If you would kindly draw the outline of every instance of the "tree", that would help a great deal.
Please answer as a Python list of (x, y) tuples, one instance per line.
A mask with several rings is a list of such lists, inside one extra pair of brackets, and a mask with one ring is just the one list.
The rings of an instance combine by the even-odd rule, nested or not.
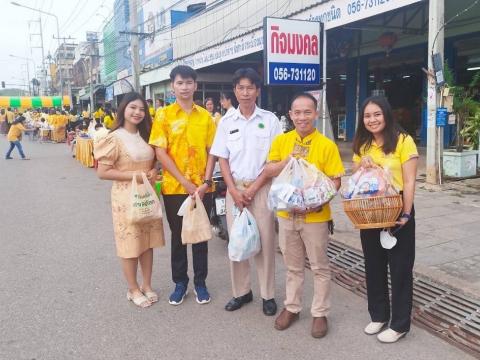
[(456, 152), (463, 152), (464, 142), (464, 137), (466, 133), (465, 123), (470, 124), (468, 132), (469, 135), (472, 131), (478, 133), (479, 130), (474, 127), (475, 121), (470, 119), (475, 117), (480, 108), (480, 103), (475, 98), (475, 94), (477, 86), (480, 85), (480, 71), (475, 74), (471, 82), (466, 86), (456, 85), (455, 83), (453, 74), (447, 63), (445, 63), (444, 71), (445, 81), (450, 90), (450, 92), (453, 96), (453, 109), (457, 119), (456, 138)]

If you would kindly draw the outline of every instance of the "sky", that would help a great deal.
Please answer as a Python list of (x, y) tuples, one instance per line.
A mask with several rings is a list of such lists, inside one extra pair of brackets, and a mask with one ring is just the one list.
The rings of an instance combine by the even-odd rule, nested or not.
[[(25, 62), (29, 62), (30, 78), (33, 78), (34, 65), (40, 68), (42, 61), (41, 48), (31, 48), (31, 46), (41, 46), (40, 38), (37, 34), (30, 37), (30, 33), (39, 33), (39, 22), (28, 22), (37, 19), (41, 16), (43, 32), (43, 38), (45, 57), (49, 52), (53, 55), (58, 45), (58, 40), (52, 38), (57, 33), (55, 18), (24, 8), (12, 5), (10, 0), (0, 0), (1, 17), (0, 26), (0, 80), (8, 84), (25, 84), (27, 76)], [(106, 18), (110, 17), (113, 13), (113, 0), (16, 0), (17, 3), (55, 14), (59, 19), (60, 37), (72, 37), (74, 43), (86, 40), (85, 31), (101, 31)], [(33, 61), (10, 57), (10, 54), (26, 58), (31, 58)], [(7, 86), (7, 88), (23, 88), (20, 86)]]

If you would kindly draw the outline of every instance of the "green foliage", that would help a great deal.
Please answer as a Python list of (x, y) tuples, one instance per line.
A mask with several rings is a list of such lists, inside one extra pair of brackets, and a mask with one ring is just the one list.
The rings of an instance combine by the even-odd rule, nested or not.
[(447, 63), (445, 63), (444, 72), (445, 81), (450, 90), (450, 92), (453, 96), (453, 109), (457, 117), (457, 132), (456, 149), (459, 153), (463, 151), (464, 138), (477, 149), (479, 144), (480, 121), (478, 120), (480, 108), (480, 102), (474, 99), (476, 88), (480, 83), (480, 71), (475, 73), (472, 80), (468, 86), (464, 87), (455, 84), (453, 74)]
[(477, 102), (477, 107), (473, 115), (468, 117), (465, 121), (464, 127), (461, 131), (461, 135), (471, 144), (475, 150), (479, 150), (480, 134), (480, 107)]

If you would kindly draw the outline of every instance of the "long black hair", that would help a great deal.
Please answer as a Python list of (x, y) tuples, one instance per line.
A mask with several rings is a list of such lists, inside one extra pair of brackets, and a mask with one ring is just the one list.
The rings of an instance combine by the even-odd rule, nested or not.
[(385, 123), (385, 127), (382, 132), (384, 140), (382, 147), (382, 151), (386, 154), (394, 153), (397, 145), (399, 134), (407, 134), (397, 123), (394, 118), (391, 106), (386, 98), (382, 96), (371, 96), (364, 101), (361, 107), (359, 114), (356, 132), (353, 141), (353, 150), (355, 154), (359, 155), (362, 148), (362, 146), (364, 151), (370, 148), (374, 139), (373, 134), (366, 129), (364, 122), (364, 116), (365, 108), (370, 104), (376, 104), (382, 111)]
[(220, 99), (223, 98), (230, 101), (232, 105), (232, 106), (236, 108), (238, 105), (237, 99), (236, 98), (232, 91), (222, 91), (220, 94)]
[(117, 115), (117, 124), (114, 129), (110, 130), (113, 132), (119, 128), (124, 127), (125, 121), (125, 110), (129, 103), (138, 100), (142, 101), (144, 108), (145, 117), (137, 126), (139, 133), (144, 140), (148, 143), (150, 135), (152, 123), (152, 120), (148, 110), (148, 105), (146, 101), (140, 93), (134, 92), (129, 93), (125, 94), (118, 108)]

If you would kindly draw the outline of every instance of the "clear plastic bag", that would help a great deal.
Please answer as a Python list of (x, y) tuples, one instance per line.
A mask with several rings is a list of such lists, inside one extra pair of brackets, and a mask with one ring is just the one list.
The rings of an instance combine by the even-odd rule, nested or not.
[(268, 196), (268, 205), (271, 210), (284, 210), (288, 209), (287, 203), (295, 191), (296, 188), (293, 183), (293, 168), (295, 163), (295, 159), (291, 158), (287, 164), (277, 177), (273, 180)]
[(337, 191), (335, 185), (332, 180), (312, 164), (302, 159), (291, 158), (285, 167), (279, 175), (273, 182), (269, 194), (268, 199), (269, 208), (273, 210), (305, 210), (319, 207), (328, 202), (336, 195)]
[(302, 168), (305, 175), (303, 194), (304, 204), (306, 208), (316, 208), (325, 204), (332, 200), (337, 193), (336, 187), (333, 181), (321, 171), (312, 164), (300, 158), (299, 163)]
[(396, 195), (399, 193), (392, 184), (392, 179), (389, 171), (380, 167), (374, 167), (368, 168), (360, 167), (349, 179), (345, 187), (342, 187), (341, 194), (343, 198), (350, 199), (375, 196)]
[(231, 261), (244, 261), (256, 255), (261, 249), (261, 245), (260, 236), (256, 221), (251, 213), (247, 208), (243, 208), (242, 212), (234, 219), (229, 236), (228, 253)]

